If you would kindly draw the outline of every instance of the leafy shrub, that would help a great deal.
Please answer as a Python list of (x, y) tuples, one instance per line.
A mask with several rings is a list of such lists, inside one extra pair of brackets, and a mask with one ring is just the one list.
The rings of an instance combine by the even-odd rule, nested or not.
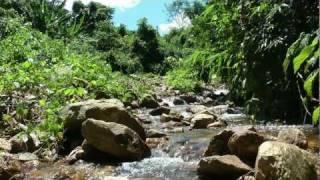
[[(0, 94), (11, 97), (12, 105), (10, 112), (18, 112), (16, 113), (3, 114), (2, 119), (11, 120), (10, 122), (15, 124), (22, 121), (29, 125), (29, 129), (40, 133), (43, 139), (47, 139), (52, 135), (57, 136), (63, 128), (62, 123), (57, 117), (59, 109), (66, 104), (96, 97), (97, 93), (101, 92), (112, 97), (118, 98), (126, 102), (136, 99), (146, 92), (148, 88), (146, 84), (141, 84), (140, 80), (133, 79), (120, 73), (112, 72), (111, 66), (107, 64), (101, 53), (97, 53), (77, 50), (83, 49), (79, 47), (73, 47), (73, 44), (66, 45), (60, 40), (54, 40), (43, 34), (24, 26), (18, 30), (5, 38), (1, 43), (0, 48), (1, 52), (0, 59)], [(32, 97), (32, 101), (29, 103), (28, 97)], [(10, 123), (2, 122), (8, 126)]]
[(320, 118), (320, 109), (318, 97), (319, 97), (319, 76), (320, 72), (319, 65), (319, 59), (320, 53), (319, 44), (319, 40), (316, 33), (308, 34), (302, 33), (298, 39), (292, 44), (288, 50), (286, 58), (283, 64), (284, 71), (286, 72), (287, 77), (294, 76), (293, 81), (295, 81), (297, 87), (299, 91), (300, 98), (303, 109), (305, 113), (305, 119), (307, 116), (311, 117), (312, 115), (313, 123), (318, 123)]
[(190, 69), (180, 68), (178, 68), (168, 72), (166, 75), (166, 82), (170, 87), (186, 92), (193, 91), (198, 89), (200, 85), (200, 81), (196, 78), (196, 74)]

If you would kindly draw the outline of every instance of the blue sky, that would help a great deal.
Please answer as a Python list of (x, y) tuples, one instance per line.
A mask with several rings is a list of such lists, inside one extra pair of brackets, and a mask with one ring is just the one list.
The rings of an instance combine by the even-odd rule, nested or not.
[(136, 6), (132, 8), (124, 9), (116, 8), (115, 14), (114, 17), (114, 22), (117, 24), (122, 23), (126, 25), (130, 29), (136, 29), (136, 25), (138, 20), (144, 17), (148, 18), (148, 22), (154, 26), (159, 26), (160, 24), (164, 24), (168, 23), (168, 18), (165, 6), (166, 3), (169, 3), (173, 0), (141, 0), (141, 2)]
[[(136, 25), (138, 20), (144, 17), (146, 17), (151, 25), (158, 28), (161, 34), (166, 34), (170, 29), (184, 25), (189, 23), (186, 23), (182, 16), (178, 17), (170, 22), (168, 22), (168, 17), (165, 6), (168, 3), (172, 2), (172, 0), (80, 0), (87, 5), (91, 1), (98, 2), (111, 7), (115, 8), (115, 12), (113, 20), (116, 25), (118, 25), (121, 23), (126, 25), (130, 30), (135, 30), (137, 26)], [(71, 9), (74, 0), (67, 0), (66, 8)]]

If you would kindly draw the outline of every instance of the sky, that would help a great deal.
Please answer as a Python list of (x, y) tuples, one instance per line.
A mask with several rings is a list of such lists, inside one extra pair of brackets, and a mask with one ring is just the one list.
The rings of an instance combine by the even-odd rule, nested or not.
[[(160, 34), (165, 34), (169, 32), (173, 28), (189, 25), (190, 21), (186, 19), (181, 15), (177, 17), (170, 21), (167, 14), (165, 6), (168, 3), (172, 2), (172, 0), (80, 0), (86, 4), (92, 1), (98, 2), (111, 7), (115, 8), (115, 13), (113, 19), (114, 25), (125, 24), (129, 30), (135, 30), (137, 27), (137, 23), (140, 18), (146, 17), (151, 25), (159, 29)], [(71, 9), (74, 0), (67, 0), (66, 8)]]

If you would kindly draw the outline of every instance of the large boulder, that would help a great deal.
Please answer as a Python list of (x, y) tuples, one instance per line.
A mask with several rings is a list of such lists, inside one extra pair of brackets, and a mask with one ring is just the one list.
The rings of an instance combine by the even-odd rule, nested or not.
[(139, 160), (145, 157), (150, 155), (150, 150), (137, 133), (125, 126), (117, 123), (100, 121), (100, 120), (89, 119), (82, 124), (82, 135), (86, 140), (88, 144), (100, 151), (113, 156), (118, 159), (124, 161), (128, 161)]
[(300, 130), (296, 128), (287, 128), (289, 129), (284, 129), (279, 132), (278, 137), (278, 141), (287, 143), (296, 145), (297, 146), (303, 149), (307, 149), (308, 145), (308, 141), (306, 135)]
[(225, 155), (223, 156), (215, 156), (205, 157), (200, 160), (197, 171), (199, 172), (197, 173), (204, 175), (208, 175), (213, 178), (230, 179), (234, 179), (240, 177), (240, 176), (245, 174), (252, 170), (252, 168), (247, 165), (240, 160), (237, 156), (231, 155)]
[(230, 138), (234, 133), (231, 129), (227, 129), (222, 131), (216, 135), (211, 139), (208, 147), (204, 154), (204, 156), (222, 155), (229, 154), (230, 152), (228, 146), (228, 142)]
[(144, 140), (146, 138), (144, 129), (141, 124), (130, 115), (124, 107), (123, 103), (116, 99), (106, 99), (104, 100), (90, 100), (76, 103), (68, 105), (62, 109), (60, 117), (64, 120), (64, 128), (68, 131), (73, 133), (74, 132), (80, 132), (81, 124), (86, 120), (90, 118), (101, 120), (107, 122), (112, 122), (125, 125), (133, 130), (139, 134)]
[(159, 107), (159, 104), (155, 98), (151, 95), (147, 94), (148, 95), (144, 95), (141, 99), (140, 104), (141, 107), (151, 108), (155, 108)]
[(254, 162), (257, 155), (259, 146), (265, 141), (266, 141), (266, 138), (262, 135), (256, 132), (248, 130), (241, 130), (236, 132), (230, 137), (230, 138), (228, 142), (228, 146), (231, 153), (236, 155), (247, 162)]
[(274, 180), (272, 179), (281, 180), (317, 180), (316, 165), (318, 158), (314, 155), (293, 145), (280, 142), (270, 141), (264, 143), (259, 147), (259, 151), (256, 162), (256, 175), (255, 173), (256, 180)]
[(194, 129), (203, 129), (207, 128), (208, 125), (214, 123), (217, 119), (218, 118), (214, 115), (207, 113), (199, 113), (201, 114), (196, 114), (191, 120), (191, 127)]
[(256, 130), (251, 126), (240, 126), (238, 127), (228, 128), (222, 131), (216, 135), (214, 135), (211, 139), (208, 147), (204, 154), (204, 156), (222, 155), (229, 154), (230, 154), (230, 151), (228, 146), (228, 142), (232, 135), (237, 132), (242, 131), (251, 131), (256, 132)]

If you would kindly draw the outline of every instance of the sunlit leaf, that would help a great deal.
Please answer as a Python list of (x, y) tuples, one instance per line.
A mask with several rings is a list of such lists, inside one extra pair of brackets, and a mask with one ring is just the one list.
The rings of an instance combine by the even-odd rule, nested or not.
[(294, 72), (295, 73), (297, 73), (300, 69), (301, 65), (312, 55), (315, 49), (318, 44), (318, 40), (319, 39), (315, 38), (312, 43), (312, 44), (305, 47), (304, 47), (298, 56), (294, 58), (293, 62)]
[(319, 122), (320, 118), (320, 106), (318, 107), (314, 110), (312, 115), (313, 123), (316, 124)]
[(312, 97), (313, 91), (312, 93), (314, 83), (317, 78), (317, 77), (319, 73), (316, 71), (314, 72), (310, 75), (309, 76), (305, 82), (304, 83), (304, 88), (306, 92), (309, 97)]

